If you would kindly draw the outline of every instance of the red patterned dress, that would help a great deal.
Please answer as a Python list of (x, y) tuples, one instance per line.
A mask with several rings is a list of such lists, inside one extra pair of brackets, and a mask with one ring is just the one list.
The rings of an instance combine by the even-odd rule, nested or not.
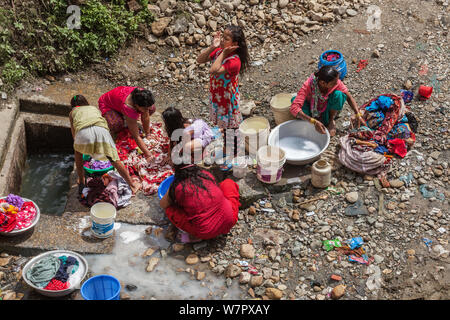
[[(239, 73), (241, 66), (241, 62), (238, 55), (234, 54), (224, 59), (222, 63), (226, 71), (223, 75), (210, 75), (210, 98), (211, 106), (210, 119), (213, 123), (221, 128), (238, 128), (243, 119), (239, 107), (240, 96), (239, 91)], [(213, 63), (223, 50), (222, 48), (218, 48), (209, 55)]]

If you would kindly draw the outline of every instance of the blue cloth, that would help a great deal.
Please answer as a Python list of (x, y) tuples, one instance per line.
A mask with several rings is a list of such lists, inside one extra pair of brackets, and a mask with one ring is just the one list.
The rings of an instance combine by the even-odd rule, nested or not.
[(56, 273), (54, 278), (64, 283), (68, 281), (69, 275), (70, 277), (68, 270), (70, 266), (74, 266), (74, 267), (70, 273), (74, 273), (78, 268), (79, 263), (77, 259), (71, 256), (62, 256), (58, 258), (61, 262), (60, 266), (57, 272)]
[(397, 122), (404, 123), (408, 123), (408, 119), (406, 115), (405, 115)]
[(389, 150), (385, 147), (381, 145), (380, 145), (374, 149), (375, 152), (383, 154), (386, 152), (387, 153), (389, 153)]
[(370, 105), (366, 107), (366, 110), (370, 112), (372, 111), (376, 111), (380, 110), (384, 112), (390, 108), (393, 103), (393, 101), (390, 97), (384, 96), (380, 96), (377, 100), (373, 101)]

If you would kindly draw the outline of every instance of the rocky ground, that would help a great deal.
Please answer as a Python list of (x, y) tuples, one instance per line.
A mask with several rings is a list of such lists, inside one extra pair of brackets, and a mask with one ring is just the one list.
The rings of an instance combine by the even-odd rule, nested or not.
[[(53, 86), (63, 90), (82, 83), (98, 87), (128, 84), (149, 87), (156, 93), (159, 112), (171, 105), (179, 106), (187, 116), (208, 118), (208, 68), (195, 62), (196, 55), (210, 43), (213, 31), (222, 28), (229, 20), (244, 25), (251, 49), (252, 67), (240, 79), (242, 98), (256, 103), (253, 115), (264, 115), (274, 124), (268, 100), (279, 92), (296, 92), (304, 81), (316, 68), (319, 55), (327, 49), (338, 49), (347, 60), (348, 73), (345, 82), (359, 105), (383, 93), (399, 93), (401, 88), (409, 88), (416, 93), (421, 84), (434, 86), (432, 98), (427, 101), (414, 100), (409, 106), (419, 120), (416, 144), (404, 159), (396, 159), (388, 175), (392, 187), (382, 188), (376, 178), (357, 174), (342, 167), (334, 157), (339, 148), (338, 138), (346, 132), (350, 114), (348, 104), (337, 123), (339, 132), (331, 141), (327, 154), (333, 163), (332, 191), (315, 190), (307, 181), (285, 193), (269, 195), (240, 212), (238, 223), (228, 235), (208, 242), (206, 246), (186, 245), (173, 247), (172, 254), (188, 257), (188, 271), (207, 265), (214, 272), (224, 277), (227, 285), (239, 280), (244, 299), (304, 299), (323, 300), (335, 298), (364, 300), (379, 299), (449, 299), (449, 206), (448, 171), (449, 148), (448, 125), (449, 99), (448, 62), (449, 55), (448, 38), (449, 10), (448, 1), (387, 1), (264, 1), (235, 1), (224, 4), (210, 0), (199, 3), (166, 0), (152, 6), (159, 19), (148, 31), (147, 39), (132, 44), (117, 56), (80, 73), (30, 80), (17, 91), (21, 94), (41, 90), (50, 92)], [(0, 258), (0, 281), (3, 299), (21, 298), (20, 292), (14, 291), (25, 259), (2, 254)], [(336, 250), (326, 251), (321, 241), (335, 239), (346, 240), (362, 236), (367, 254), (374, 259), (369, 266), (350, 261)], [(381, 28), (367, 33), (368, 9), (371, 4), (381, 8)], [(348, 207), (358, 199), (366, 210), (364, 215), (348, 216)], [(368, 59), (368, 67), (356, 73), (357, 63), (362, 59)], [(326, 199), (312, 200), (326, 194)]]

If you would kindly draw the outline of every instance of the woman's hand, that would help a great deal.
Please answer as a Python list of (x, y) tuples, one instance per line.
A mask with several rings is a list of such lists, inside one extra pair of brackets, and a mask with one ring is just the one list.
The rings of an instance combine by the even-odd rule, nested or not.
[(358, 113), (354, 116), (356, 117), (356, 121), (355, 121), (358, 128), (361, 126), (367, 126), (367, 124), (365, 120), (363, 119), (361, 114), (359, 113)]
[(218, 30), (214, 36), (212, 43), (212, 45), (215, 49), (220, 47), (221, 41), (222, 35), (221, 37), (221, 32), (219, 31)]
[(316, 131), (317, 131), (322, 134), (325, 134), (326, 132), (326, 127), (319, 121), (315, 120), (314, 124)]
[(227, 47), (223, 49), (223, 53), (224, 57), (226, 57), (235, 51), (235, 50), (239, 48), (239, 46), (231, 46)]

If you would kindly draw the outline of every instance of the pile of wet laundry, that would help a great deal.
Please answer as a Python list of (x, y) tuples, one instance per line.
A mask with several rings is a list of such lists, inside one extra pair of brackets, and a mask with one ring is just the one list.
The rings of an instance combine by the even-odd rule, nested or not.
[(26, 275), (27, 279), (39, 288), (55, 291), (69, 289), (70, 287), (70, 277), (78, 271), (79, 267), (79, 262), (77, 258), (69, 255), (68, 256), (64, 255), (57, 257), (54, 255), (48, 255), (36, 262), (31, 268), (27, 270)]
[(80, 202), (86, 206), (90, 207), (98, 202), (107, 202), (113, 204), (116, 208), (120, 208), (128, 206), (131, 203), (130, 200), (132, 196), (132, 191), (130, 187), (117, 171), (110, 171), (99, 177), (91, 177), (87, 178), (86, 186), (83, 188), (79, 197)]
[(153, 154), (153, 161), (148, 162), (132, 137), (128, 129), (121, 131), (116, 138), (116, 146), (120, 159), (129, 171), (131, 177), (138, 176), (142, 185), (142, 190), (145, 195), (150, 195), (156, 193), (161, 182), (174, 173), (172, 168), (167, 161), (170, 140), (163, 128), (162, 123), (156, 122), (150, 122), (150, 134), (142, 138), (147, 147)]
[(20, 230), (29, 227), (33, 222), (35, 218), (37, 213), (37, 209), (34, 204), (30, 201), (25, 201), (22, 197), (13, 194), (9, 194), (6, 198), (0, 200), (0, 232), (10, 232), (16, 230)]
[(351, 129), (348, 134), (340, 138), (340, 144), (339, 159), (342, 164), (353, 171), (366, 174), (373, 175), (385, 176), (389, 169), (392, 161), (395, 157), (404, 158), (408, 151), (414, 144), (416, 139), (415, 134), (418, 124), (417, 120), (401, 97), (393, 94), (383, 94), (371, 100), (360, 107), (360, 112), (367, 125), (357, 128), (356, 123), (357, 119), (353, 119), (352, 127), (357, 129)]

